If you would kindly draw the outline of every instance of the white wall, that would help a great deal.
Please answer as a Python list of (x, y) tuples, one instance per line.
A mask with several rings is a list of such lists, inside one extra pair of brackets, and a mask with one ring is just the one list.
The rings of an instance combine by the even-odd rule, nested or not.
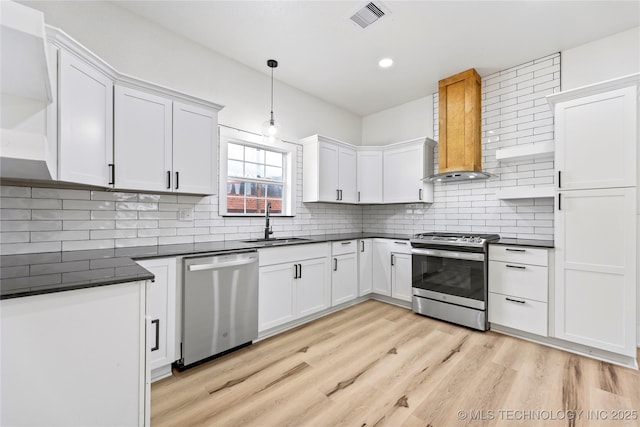
[(367, 116), (362, 119), (362, 145), (371, 145), (375, 146), (386, 145), (391, 143), (404, 141), (425, 136), (433, 139), (433, 95), (425, 97)]
[[(258, 72), (187, 39), (177, 36), (169, 31), (124, 9), (109, 3), (88, 1), (69, 2), (65, 1), (35, 2), (21, 2), (45, 13), (45, 22), (61, 29), (91, 50), (119, 71), (140, 78), (226, 106), (219, 115), (221, 124), (259, 133), (263, 122), (269, 118), (270, 96), (270, 76), (266, 62), (264, 73)], [(274, 74), (274, 111), (276, 118), (283, 126), (283, 139), (293, 141), (318, 133), (357, 144), (361, 141), (361, 117), (325, 102), (304, 92), (277, 82), (277, 70)]]
[(570, 49), (562, 51), (562, 66), (561, 89), (566, 90), (634, 73), (640, 72), (640, 26), (632, 29)]

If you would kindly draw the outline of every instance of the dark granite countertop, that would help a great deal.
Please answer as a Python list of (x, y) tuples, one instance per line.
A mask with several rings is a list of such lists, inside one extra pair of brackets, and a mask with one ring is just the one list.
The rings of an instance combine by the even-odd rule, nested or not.
[(530, 247), (547, 248), (554, 248), (554, 242), (551, 240), (540, 240), (528, 239), (506, 238), (501, 238), (500, 240), (495, 242), (491, 242), (490, 244), (501, 245), (509, 245)]
[(0, 299), (7, 299), (136, 281), (153, 279), (154, 275), (139, 265), (135, 260), (209, 253), (221, 253), (242, 250), (248, 250), (289, 245), (316, 243), (367, 238), (385, 238), (403, 240), (409, 240), (409, 235), (360, 233), (338, 234), (305, 236), (303, 240), (277, 244), (254, 243), (242, 241), (229, 241), (121, 248), (26, 254), (0, 256)]

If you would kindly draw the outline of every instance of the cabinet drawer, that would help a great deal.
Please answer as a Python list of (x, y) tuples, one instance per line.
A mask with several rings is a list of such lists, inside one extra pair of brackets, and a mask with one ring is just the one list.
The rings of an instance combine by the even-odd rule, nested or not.
[(543, 336), (547, 336), (547, 305), (546, 303), (490, 292), (488, 304), (488, 314), (489, 322), (515, 329)]
[(513, 262), (543, 266), (548, 266), (548, 250), (546, 249), (516, 246), (490, 245), (489, 248), (489, 260), (509, 262)]
[(343, 255), (343, 254), (354, 253), (357, 251), (357, 240), (349, 240), (345, 241), (332, 242), (332, 248), (331, 250), (332, 256)]
[(298, 262), (306, 259), (323, 258), (323, 257), (328, 258), (330, 255), (330, 247), (328, 243), (314, 243), (308, 244), (291, 245), (279, 247), (265, 248), (258, 249), (259, 257), (259, 266), (273, 265), (276, 264), (292, 262)]
[(489, 291), (545, 302), (548, 302), (548, 267), (515, 263), (509, 263), (498, 261), (489, 261)]

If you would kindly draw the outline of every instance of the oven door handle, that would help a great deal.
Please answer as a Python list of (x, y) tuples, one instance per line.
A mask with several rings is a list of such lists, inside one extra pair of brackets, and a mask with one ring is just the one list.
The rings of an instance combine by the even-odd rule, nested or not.
[(416, 255), (423, 255), (444, 258), (460, 259), (464, 260), (479, 261), (484, 261), (485, 257), (484, 253), (457, 252), (440, 250), (430, 249), (412, 248), (411, 254)]

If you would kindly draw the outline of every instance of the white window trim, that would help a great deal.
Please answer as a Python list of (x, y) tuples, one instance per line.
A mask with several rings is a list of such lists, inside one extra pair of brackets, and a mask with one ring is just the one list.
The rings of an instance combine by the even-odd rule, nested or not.
[(259, 148), (275, 151), (279, 151), (285, 154), (283, 168), (285, 185), (283, 191), (284, 209), (281, 214), (272, 214), (272, 216), (279, 216), (284, 217), (291, 216), (295, 216), (296, 210), (296, 165), (297, 145), (281, 141), (277, 141), (273, 143), (265, 143), (262, 136), (220, 125), (219, 130), (220, 134), (219, 177), (219, 200), (219, 216), (247, 217), (263, 217), (263, 214), (240, 214), (227, 212), (228, 150), (228, 143), (234, 143), (253, 146)]

